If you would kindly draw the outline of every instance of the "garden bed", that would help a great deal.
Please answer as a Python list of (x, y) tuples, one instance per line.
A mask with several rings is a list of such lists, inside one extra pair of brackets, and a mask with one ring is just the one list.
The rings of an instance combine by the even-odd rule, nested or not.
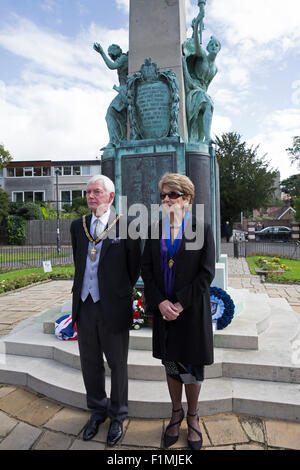
[(43, 268), (33, 268), (17, 269), (4, 271), (0, 271), (0, 294), (41, 282), (49, 280), (66, 279), (73, 279), (74, 275), (74, 266), (52, 266), (52, 273), (44, 273)]
[(251, 273), (255, 275), (263, 276), (266, 282), (285, 283), (292, 283), (290, 284), (300, 283), (300, 261), (286, 258), (273, 257), (269, 256), (250, 256), (246, 258), (248, 263)]

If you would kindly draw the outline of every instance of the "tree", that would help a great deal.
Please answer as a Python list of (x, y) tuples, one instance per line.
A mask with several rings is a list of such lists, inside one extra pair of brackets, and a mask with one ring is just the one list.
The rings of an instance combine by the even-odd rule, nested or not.
[(300, 197), (296, 199), (295, 200), (294, 205), (296, 210), (295, 219), (296, 221), (300, 223)]
[(0, 169), (4, 167), (12, 160), (12, 156), (10, 155), (9, 151), (5, 150), (4, 146), (1, 143), (0, 145)]
[(274, 183), (277, 171), (269, 170), (269, 162), (265, 161), (265, 157), (259, 157), (257, 153), (258, 147), (254, 148), (247, 148), (246, 142), (242, 142), (241, 134), (230, 132), (216, 138), (217, 147), (216, 154), (219, 165), (220, 175), (220, 191), (221, 221), (223, 228), (226, 220), (235, 221), (239, 220), (241, 211), (245, 214), (250, 213), (255, 209), (266, 206), (269, 202), (273, 195), (274, 187)]
[(291, 148), (286, 149), (290, 157), (291, 162), (293, 163), (297, 163), (299, 168), (300, 168), (300, 136), (297, 136), (293, 137), (293, 143)]
[(280, 186), (281, 186), (282, 191), (290, 197), (291, 201), (291, 205), (294, 206), (295, 199), (300, 197), (300, 173), (291, 176), (288, 178), (282, 181)]
[(9, 196), (1, 187), (0, 190), (0, 225), (4, 219), (6, 219), (9, 213)]

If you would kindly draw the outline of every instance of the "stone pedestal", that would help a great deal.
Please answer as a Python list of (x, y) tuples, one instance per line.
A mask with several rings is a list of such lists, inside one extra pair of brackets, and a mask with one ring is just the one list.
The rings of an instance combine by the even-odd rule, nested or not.
[(185, 140), (187, 135), (184, 86), (182, 66), (182, 45), (186, 38), (186, 27), (185, 0), (130, 0), (129, 52), (129, 75), (139, 71), (141, 66), (144, 62), (145, 58), (151, 57), (153, 62), (157, 63), (160, 69), (169, 68), (174, 71), (179, 85), (180, 107), (180, 115), (179, 119), (180, 131), (180, 136)]
[(105, 150), (102, 157), (102, 173), (114, 181), (116, 188), (116, 194), (115, 203), (117, 212), (122, 211), (119, 202), (119, 196), (127, 196), (127, 209), (133, 204), (140, 203), (144, 204), (150, 213), (151, 204), (160, 204), (158, 189), (158, 182), (165, 173), (178, 173), (188, 175), (195, 185), (195, 203), (204, 205), (204, 221), (211, 225), (216, 245), (216, 260), (219, 261), (221, 243), (220, 230), (218, 168), (213, 149), (204, 144), (188, 144), (181, 142), (179, 138), (166, 138), (157, 140), (146, 140), (123, 142), (118, 148)]

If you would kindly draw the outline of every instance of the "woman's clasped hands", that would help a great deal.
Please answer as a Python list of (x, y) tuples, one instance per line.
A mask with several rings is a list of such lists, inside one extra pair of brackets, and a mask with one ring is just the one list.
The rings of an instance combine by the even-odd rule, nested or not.
[(158, 306), (164, 320), (168, 321), (172, 321), (176, 320), (179, 316), (183, 309), (182, 305), (178, 302), (177, 301), (174, 305), (171, 301), (168, 300), (164, 300), (166, 301), (161, 302)]

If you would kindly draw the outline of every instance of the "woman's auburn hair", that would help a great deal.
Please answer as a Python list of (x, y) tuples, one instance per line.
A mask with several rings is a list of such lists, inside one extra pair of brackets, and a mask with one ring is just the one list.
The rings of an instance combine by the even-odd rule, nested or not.
[(173, 190), (181, 192), (185, 195), (182, 197), (186, 200), (189, 195), (191, 199), (190, 203), (193, 203), (195, 196), (195, 189), (194, 185), (190, 179), (190, 178), (184, 175), (179, 174), (175, 173), (166, 173), (160, 180), (158, 186), (160, 192), (162, 192), (164, 186), (169, 186)]

